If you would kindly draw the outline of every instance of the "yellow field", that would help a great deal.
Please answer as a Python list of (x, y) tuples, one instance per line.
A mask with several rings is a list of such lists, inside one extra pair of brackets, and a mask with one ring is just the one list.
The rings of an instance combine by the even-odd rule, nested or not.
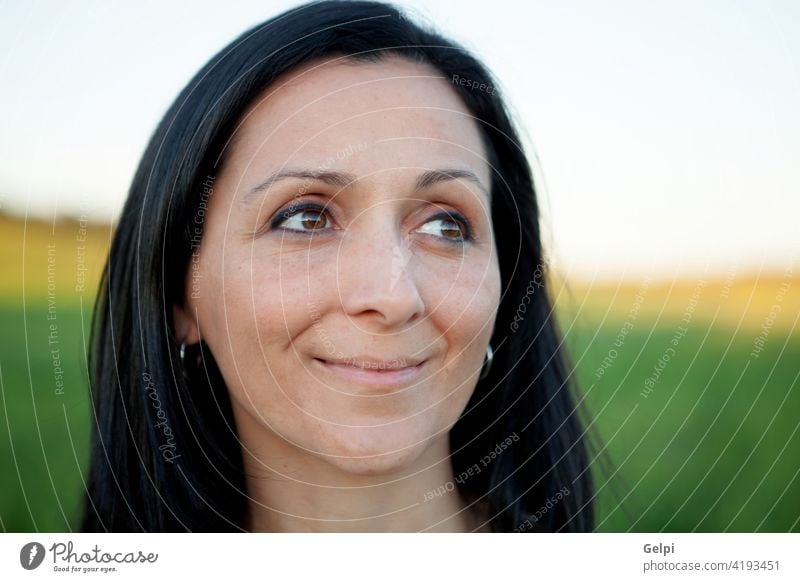
[(93, 302), (98, 281), (104, 265), (112, 231), (112, 226), (80, 222), (76, 220), (61, 220), (51, 224), (38, 220), (29, 220), (0, 213), (0, 244), (4, 250), (2, 264), (0, 268), (0, 302), (18, 302), (23, 299), (35, 301), (54, 296), (59, 301), (72, 301), (81, 296)]
[(791, 329), (800, 310), (800, 285), (793, 281), (800, 269), (796, 268), (780, 273), (768, 273), (757, 276), (751, 273), (739, 274), (733, 279), (681, 279), (673, 281), (654, 280), (647, 286), (643, 280), (593, 284), (581, 280), (559, 281), (554, 286), (554, 294), (563, 320), (565, 314), (590, 314), (593, 318), (606, 316), (610, 320), (624, 319), (637, 303), (637, 295), (640, 299), (640, 316), (653, 320), (670, 321), (683, 318), (695, 303), (691, 318), (710, 321), (733, 328), (756, 329), (772, 321), (771, 327), (787, 331)]

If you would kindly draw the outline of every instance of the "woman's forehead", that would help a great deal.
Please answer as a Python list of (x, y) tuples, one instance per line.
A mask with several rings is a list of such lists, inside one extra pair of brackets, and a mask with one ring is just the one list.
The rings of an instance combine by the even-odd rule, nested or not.
[[(227, 154), (241, 164), (262, 166), (266, 160), (272, 166), (301, 162), (305, 165), (323, 164), (333, 155), (339, 158), (348, 157), (351, 164), (361, 163), (373, 170), (381, 166), (415, 166), (436, 160), (438, 164), (448, 161), (471, 160), (479, 166), (485, 155), (477, 123), (458, 95), (441, 73), (426, 65), (420, 65), (401, 58), (391, 57), (384, 60), (368, 63), (319, 61), (285, 75), (264, 91), (244, 115)], [(359, 151), (359, 156), (348, 156), (352, 151)]]

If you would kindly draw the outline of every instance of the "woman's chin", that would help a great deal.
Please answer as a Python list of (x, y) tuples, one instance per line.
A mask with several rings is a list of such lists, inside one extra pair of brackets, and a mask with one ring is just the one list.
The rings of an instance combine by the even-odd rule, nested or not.
[(430, 435), (424, 436), (420, 435), (413, 440), (408, 433), (404, 434), (400, 430), (394, 431), (383, 428), (380, 433), (373, 429), (368, 432), (363, 429), (345, 429), (344, 434), (330, 435), (332, 437), (322, 449), (323, 454), (319, 456), (331, 465), (344, 472), (363, 476), (386, 475), (399, 473), (411, 467), (430, 446)]

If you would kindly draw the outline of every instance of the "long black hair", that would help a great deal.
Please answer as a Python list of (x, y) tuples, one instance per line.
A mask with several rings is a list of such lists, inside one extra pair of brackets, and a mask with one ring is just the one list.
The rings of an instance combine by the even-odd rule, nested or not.
[(488, 146), (492, 171), (492, 216), (503, 291), (493, 335), (494, 359), (487, 377), (480, 380), (464, 412), (449, 434), (455, 484), (463, 496), (486, 504), (492, 531), (588, 531), (594, 529), (592, 480), (584, 418), (553, 312), (540, 239), (539, 217), (531, 168), (509, 115), (489, 71), (462, 47), (414, 22), (394, 6), (372, 1), (326, 1), (296, 7), (242, 34), (210, 60), (183, 89), (158, 126), (142, 157), (116, 230), (95, 307), (90, 368), (94, 418), (83, 531), (239, 531), (244, 528), (248, 504), (242, 457), (227, 389), (214, 359), (203, 342), (180, 358), (173, 323), (171, 306), (184, 304), (187, 271), (196, 239), (192, 221), (203, 212), (204, 192), (215, 175), (225, 147), (246, 107), (276, 78), (302, 64), (327, 56), (375, 62), (393, 54), (435, 67), (449, 81), (473, 115)]

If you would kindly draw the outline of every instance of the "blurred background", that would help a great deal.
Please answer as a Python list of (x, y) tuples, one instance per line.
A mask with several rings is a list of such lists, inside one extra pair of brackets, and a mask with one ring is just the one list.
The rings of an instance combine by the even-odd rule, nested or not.
[[(800, 252), (800, 4), (789, 1), (625, 2), (495, 2), (399, 1), (414, 17), (428, 22), (474, 51), (494, 72), (535, 157), (551, 276), (559, 317), (595, 429), (612, 464), (609, 474), (597, 473), (599, 531), (800, 531), (800, 334)], [(243, 31), (297, 3), (271, 0), (256, 2), (5, 2), (0, 20), (0, 335), (0, 531), (72, 531), (77, 525), (91, 414), (87, 376), (86, 346), (96, 287), (114, 225), (146, 141), (177, 92), (214, 53)]]

